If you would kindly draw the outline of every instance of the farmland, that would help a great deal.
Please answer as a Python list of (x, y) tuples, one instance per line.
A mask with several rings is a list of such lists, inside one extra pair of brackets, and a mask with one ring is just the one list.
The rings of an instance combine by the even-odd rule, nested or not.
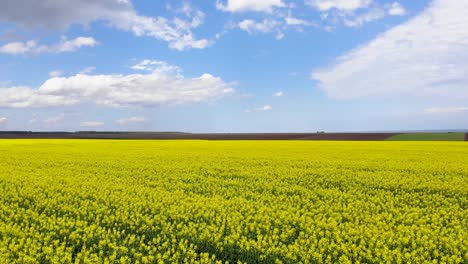
[(386, 139), (386, 140), (393, 141), (465, 141), (465, 133), (408, 133), (404, 134), (400, 134), (392, 136)]
[(32, 263), (223, 263), (350, 263), (358, 262), (413, 263), (431, 262), (468, 263), (468, 147), (465, 142), (404, 142), (260, 141), (213, 141), (191, 140), (180, 141), (106, 140), (18, 140), (0, 140), (0, 260), (5, 262)]

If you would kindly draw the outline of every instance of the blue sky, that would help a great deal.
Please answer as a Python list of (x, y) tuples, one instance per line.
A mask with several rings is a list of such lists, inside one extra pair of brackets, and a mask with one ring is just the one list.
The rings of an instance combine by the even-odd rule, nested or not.
[(8, 0), (0, 2), (0, 130), (64, 130), (68, 131), (91, 130), (222, 132), (370, 131), (468, 128), (468, 2), (452, 0), (414, 1), (354, 0), (220, 0), (216, 1), (70, 0), (51, 1)]

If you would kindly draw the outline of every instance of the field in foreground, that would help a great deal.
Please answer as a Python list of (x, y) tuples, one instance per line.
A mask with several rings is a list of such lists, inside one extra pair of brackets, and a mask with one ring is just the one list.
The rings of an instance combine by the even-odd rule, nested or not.
[(59, 140), (0, 140), (0, 262), (39, 263), (151, 263), (164, 261), (168, 263), (213, 263), (219, 261), (254, 263), (349, 263), (354, 262), (421, 263), (431, 261), (454, 263), (468, 263), (468, 144), (461, 142), (356, 142), (300, 141), (140, 141)]

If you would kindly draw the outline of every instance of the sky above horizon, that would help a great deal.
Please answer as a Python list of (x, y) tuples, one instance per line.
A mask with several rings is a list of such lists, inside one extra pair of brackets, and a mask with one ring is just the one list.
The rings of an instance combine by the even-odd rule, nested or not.
[(0, 4), (0, 130), (57, 131), (103, 130), (124, 131), (245, 132), (384, 131), (468, 128), (468, 1), (450, 0), (393, 1), (375, 0), (217, 0), (210, 1), (72, 0), (43, 1), (27, 0), (2, 0)]

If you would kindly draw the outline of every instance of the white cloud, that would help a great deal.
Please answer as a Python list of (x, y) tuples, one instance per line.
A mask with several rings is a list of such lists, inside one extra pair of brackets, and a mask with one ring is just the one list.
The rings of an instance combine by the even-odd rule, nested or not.
[(279, 91), (273, 94), (275, 95), (273, 96), (277, 97), (281, 97), (285, 94), (281, 91)]
[(146, 118), (142, 117), (131, 117), (129, 118), (128, 118), (116, 120), (116, 123), (120, 125), (134, 124), (137, 123), (144, 123), (146, 122)]
[(361, 26), (366, 23), (381, 19), (381, 18), (385, 17), (386, 14), (384, 10), (379, 8), (373, 8), (366, 12), (361, 14), (356, 15), (356, 14), (347, 15), (343, 15), (343, 22), (346, 26), (353, 27), (357, 27)]
[(393, 2), (390, 6), (388, 12), (390, 15), (395, 16), (401, 16), (406, 14), (407, 12), (405, 8), (399, 3), (397, 2)]
[(52, 50), (58, 53), (63, 52), (70, 52), (75, 51), (81, 48), (81, 47), (90, 46), (90, 47), (94, 46), (98, 44), (96, 40), (94, 38), (90, 37), (79, 37), (72, 40), (62, 40), (62, 42), (58, 45), (57, 46), (52, 48)]
[(50, 72), (49, 73), (49, 77), (58, 77), (62, 75), (62, 71), (58, 70), (54, 70)]
[(238, 27), (243, 30), (249, 33), (249, 34), (262, 33), (268, 33), (277, 30), (279, 24), (277, 21), (270, 19), (265, 19), (260, 22), (255, 21), (251, 19), (246, 19), (238, 23)]
[(223, 4), (220, 0), (217, 0), (216, 7), (220, 10), (230, 12), (243, 12), (247, 11), (266, 12), (272, 12), (273, 8), (283, 7), (285, 6), (282, 0), (227, 0), (227, 4)]
[(196, 39), (193, 34), (192, 30), (202, 24), (205, 15), (200, 11), (196, 11), (188, 20), (186, 19), (175, 18), (171, 20), (161, 17), (156, 18), (140, 16), (134, 16), (126, 20), (119, 20), (114, 22), (117, 27), (121, 29), (133, 32), (136, 36), (146, 36), (151, 37), (168, 42), (169, 44), (169, 48), (177, 50), (198, 49), (202, 49), (208, 47), (211, 43), (211, 41), (206, 39)]
[(407, 22), (395, 27), (380, 35), (370, 42), (338, 58), (335, 64), (328, 68), (312, 71), (312, 78), (318, 81), (318, 86), (327, 92), (329, 96), (341, 99), (367, 97), (409, 96), (453, 100), (468, 97), (468, 50), (468, 16), (468, 2), (453, 0), (437, 0), (419, 15)]
[[(204, 18), (204, 14), (200, 11), (185, 7), (182, 17), (175, 17), (171, 19), (159, 16), (153, 17), (138, 15), (130, 1), (126, 0), (105, 0), (93, 1), (89, 0), (83, 1), (66, 0), (56, 1), (16, 0), (14, 1), (0, 1), (0, 21), (4, 21), (19, 25), (28, 28), (66, 29), (73, 24), (80, 24), (86, 26), (95, 21), (105, 21), (110, 25), (121, 30), (128, 31), (138, 36), (146, 36), (161, 40), (169, 43), (170, 48), (178, 50), (184, 50), (194, 48), (202, 49), (208, 46), (212, 42), (206, 39), (197, 39), (194, 35), (192, 31), (203, 23)], [(78, 43), (70, 43), (63, 48), (73, 49)]]
[(81, 122), (80, 126), (85, 127), (98, 127), (104, 125), (104, 123), (99, 121), (84, 121), (86, 122)]
[(149, 71), (152, 72), (157, 71), (163, 73), (173, 73), (177, 74), (181, 72), (182, 71), (180, 67), (173, 65), (171, 65), (166, 62), (162, 61), (145, 59), (146, 60), (143, 60), (137, 64), (132, 66), (131, 68), (135, 70)]
[(92, 66), (88, 66), (90, 67), (86, 67), (82, 69), (79, 73), (80, 74), (89, 74), (95, 71), (96, 67)]
[(349, 27), (359, 27), (366, 23), (384, 18), (387, 14), (387, 10), (389, 10), (394, 6), (390, 4), (382, 5), (372, 0), (306, 0), (306, 4), (319, 11), (321, 19), (327, 23), (325, 27), (326, 30), (331, 30), (338, 24), (342, 24)]
[(321, 11), (328, 11), (334, 9), (345, 11), (353, 11), (358, 9), (365, 8), (372, 4), (373, 0), (306, 0), (306, 4)]
[(30, 41), (26, 42), (14, 42), (6, 44), (2, 46), (0, 46), (0, 53), (13, 54), (21, 54), (29, 52), (30, 50), (35, 48), (36, 44), (37, 45), (35, 41)]
[(271, 13), (266, 15), (263, 19), (255, 19), (247, 18), (240, 21), (235, 24), (230, 26), (232, 28), (236, 27), (252, 35), (257, 34), (264, 34), (271, 33), (275, 34), (275, 38), (279, 40), (284, 38), (286, 31), (292, 28), (301, 33), (305, 27), (313, 26), (317, 26), (316, 22), (303, 19), (299, 18), (293, 16), (292, 11), (295, 5), (291, 4), (285, 8)]
[(93, 75), (79, 74), (68, 77), (57, 77), (48, 79), (39, 88), (19, 87), (0, 88), (0, 107), (21, 108), (32, 107), (65, 106), (75, 105), (83, 103), (92, 103), (105, 106), (151, 106), (163, 104), (172, 104), (193, 103), (215, 99), (234, 92), (230, 85), (219, 78), (207, 73), (195, 78), (186, 78), (179, 72), (173, 72), (168, 70), (177, 67), (162, 63), (160, 68), (156, 67), (152, 72), (145, 74), (137, 74), (123, 75), (119, 74), (109, 75)]
[(90, 37), (80, 37), (70, 40), (63, 39), (62, 41), (54, 45), (38, 45), (36, 41), (31, 40), (26, 42), (14, 42), (6, 44), (0, 47), (0, 53), (4, 53), (12, 55), (32, 53), (32, 54), (45, 53), (53, 53), (72, 52), (77, 50), (83, 47), (92, 47), (98, 44), (98, 43), (94, 38)]
[(15, 87), (0, 88), (0, 106), (3, 107), (18, 108), (35, 107), (58, 106), (68, 106), (78, 104), (79, 100), (63, 95), (48, 94), (43, 92), (40, 88), (38, 89), (33, 89), (29, 87), (19, 86), (13, 86)]
[(468, 107), (446, 107), (442, 108), (428, 108), (424, 110), (427, 113), (435, 113), (433, 114), (442, 113), (453, 113), (468, 112)]
[[(302, 33), (305, 27), (314, 26), (319, 26), (315, 21), (298, 18), (293, 16), (292, 12), (296, 5), (292, 3), (286, 4), (282, 3), (276, 7), (281, 7), (274, 10), (274, 11), (267, 14), (263, 14), (254, 18), (246, 18), (237, 22), (231, 22), (225, 27), (229, 29), (238, 28), (252, 35), (259, 34), (266, 34), (271, 33), (275, 34), (275, 38), (279, 40), (285, 38), (285, 32), (291, 28)], [(244, 3), (255, 4), (257, 1), (247, 1)]]
[(266, 105), (261, 107), (260, 107), (247, 110), (244, 112), (251, 112), (266, 111), (272, 110), (272, 106), (268, 105)]
[(0, 124), (6, 123), (8, 119), (5, 117), (0, 117)]
[(303, 26), (307, 26), (316, 25), (315, 23), (301, 19), (290, 16), (287, 16), (285, 19), (286, 24), (292, 26), (299, 26), (299, 25)]

